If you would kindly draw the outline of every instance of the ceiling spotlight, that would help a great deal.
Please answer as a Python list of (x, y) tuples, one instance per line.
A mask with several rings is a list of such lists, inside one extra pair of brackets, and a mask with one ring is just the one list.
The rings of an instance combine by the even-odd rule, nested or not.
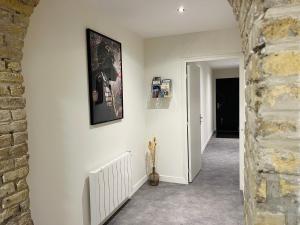
[(182, 6), (181, 6), (176, 10), (181, 14), (183, 14), (185, 12), (185, 8)]

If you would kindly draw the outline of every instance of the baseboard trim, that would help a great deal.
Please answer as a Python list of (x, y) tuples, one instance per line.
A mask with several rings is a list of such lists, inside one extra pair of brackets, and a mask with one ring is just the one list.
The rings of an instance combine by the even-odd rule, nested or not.
[(137, 183), (133, 185), (133, 189), (131, 194), (130, 197), (131, 197), (145, 184), (147, 180), (147, 175), (144, 175)]
[(177, 177), (162, 175), (160, 175), (160, 181), (165, 182), (171, 183), (184, 184), (188, 184), (185, 178), (183, 177)]
[(206, 141), (204, 145), (202, 146), (201, 153), (203, 153), (204, 152), (206, 148), (214, 133), (214, 131), (212, 131), (211, 135), (209, 137)]

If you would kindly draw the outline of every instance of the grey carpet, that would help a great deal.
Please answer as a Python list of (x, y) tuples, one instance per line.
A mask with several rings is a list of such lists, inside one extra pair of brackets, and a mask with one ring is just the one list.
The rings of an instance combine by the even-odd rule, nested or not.
[(152, 187), (146, 184), (134, 195), (131, 201), (108, 222), (109, 225), (243, 225), (243, 212), (242, 199), (239, 189), (239, 166), (238, 139), (222, 139), (212, 138), (203, 154), (202, 169), (191, 185), (183, 185), (166, 183), (162, 183), (157, 187)]

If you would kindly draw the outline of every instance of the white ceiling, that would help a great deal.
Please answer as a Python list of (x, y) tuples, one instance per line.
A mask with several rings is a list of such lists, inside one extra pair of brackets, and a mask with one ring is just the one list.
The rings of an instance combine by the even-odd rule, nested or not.
[[(240, 59), (236, 58), (232, 58), (232, 59), (213, 60), (209, 61), (205, 61), (205, 64), (209, 66), (212, 69), (226, 69), (239, 68)], [(198, 64), (197, 62), (196, 64)]]
[(223, 69), (234, 68), (238, 68), (239, 66), (240, 60), (238, 59), (225, 59), (223, 60), (219, 60), (209, 61), (205, 62), (210, 66), (211, 69)]
[[(99, 0), (101, 12), (122, 26), (140, 35), (145, 38), (190, 33), (203, 31), (223, 29), (236, 27), (237, 25), (231, 8), (227, 0)], [(180, 15), (177, 11), (177, 8), (182, 5), (185, 7), (185, 13)]]

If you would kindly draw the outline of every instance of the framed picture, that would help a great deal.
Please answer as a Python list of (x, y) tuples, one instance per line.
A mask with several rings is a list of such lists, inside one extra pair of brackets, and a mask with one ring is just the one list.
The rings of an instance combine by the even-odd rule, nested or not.
[(122, 119), (123, 117), (123, 95), (122, 62), (122, 58), (121, 43), (90, 29), (86, 29), (87, 41), (88, 66), (89, 78), (89, 87), (90, 109), (90, 119), (91, 125)]

